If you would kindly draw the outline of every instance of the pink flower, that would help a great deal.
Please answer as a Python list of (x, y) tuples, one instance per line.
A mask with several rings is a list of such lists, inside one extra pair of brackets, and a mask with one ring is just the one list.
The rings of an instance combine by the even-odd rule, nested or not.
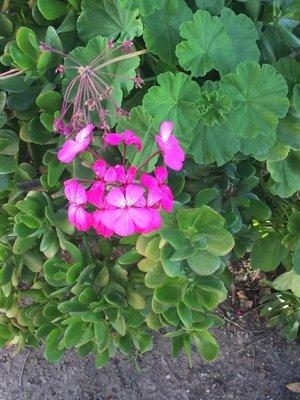
[(159, 147), (163, 154), (164, 161), (167, 166), (174, 170), (179, 170), (182, 168), (185, 157), (184, 151), (182, 149), (176, 137), (172, 134), (173, 128), (173, 123), (170, 121), (163, 121), (160, 126), (160, 134), (155, 136), (156, 141)]
[(129, 236), (136, 232), (148, 232), (154, 229), (152, 220), (153, 216), (151, 211), (145, 207), (146, 203), (144, 196), (144, 190), (141, 186), (129, 184), (123, 191), (119, 188), (113, 188), (106, 197), (106, 201), (113, 209), (107, 209), (98, 214), (99, 219), (105, 227), (112, 230), (119, 236)]
[(63, 146), (58, 153), (58, 159), (63, 163), (69, 163), (73, 161), (77, 154), (83, 152), (89, 145), (92, 139), (92, 132), (94, 128), (93, 124), (89, 124), (85, 127), (76, 135), (75, 140), (70, 139), (65, 142)]
[[(154, 206), (153, 200), (157, 197), (157, 204), (161, 206), (165, 212), (171, 212), (173, 206), (173, 202), (174, 198), (171, 189), (164, 183), (167, 179), (168, 173), (166, 168), (160, 166), (155, 168), (154, 172), (156, 177), (154, 177), (146, 173), (142, 173), (141, 178), (141, 182), (145, 187), (149, 189), (149, 194), (151, 191), (152, 202)], [(161, 199), (158, 199), (159, 195)], [(155, 196), (152, 195), (155, 194)]]
[(102, 182), (95, 182), (87, 192), (87, 198), (89, 203), (92, 204), (99, 209), (93, 213), (93, 226), (97, 232), (99, 234), (105, 237), (109, 237), (113, 235), (113, 231), (105, 227), (102, 223), (99, 217), (102, 211), (108, 208), (108, 206), (105, 200), (104, 196), (105, 188), (105, 184)]
[(104, 160), (98, 160), (94, 163), (93, 168), (93, 170), (95, 174), (98, 179), (99, 180), (103, 182), (115, 182), (116, 180), (116, 172), (114, 167), (108, 167), (106, 161)]
[(87, 194), (83, 186), (75, 180), (73, 179), (64, 182), (64, 188), (65, 194), (70, 203), (68, 210), (68, 219), (70, 224), (75, 226), (79, 231), (86, 231), (91, 228), (93, 223), (93, 219), (91, 215), (85, 210), (83, 206), (87, 204)]
[(136, 176), (137, 170), (137, 168), (133, 166), (130, 166), (126, 172), (126, 170), (124, 166), (120, 165), (116, 165), (114, 168), (116, 174), (116, 178), (115, 181), (118, 182), (123, 183), (121, 184), (125, 185), (133, 183), (134, 180)]
[(117, 146), (122, 143), (125, 145), (135, 145), (138, 152), (139, 151), (143, 148), (142, 147), (141, 139), (132, 132), (133, 131), (127, 130), (121, 134), (117, 133), (113, 133), (107, 134), (105, 135), (104, 140), (105, 144), (110, 145)]

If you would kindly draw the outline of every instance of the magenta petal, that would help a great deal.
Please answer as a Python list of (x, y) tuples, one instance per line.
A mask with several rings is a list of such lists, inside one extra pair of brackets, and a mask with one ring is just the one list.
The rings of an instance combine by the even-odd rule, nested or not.
[(76, 141), (72, 140), (67, 140), (59, 151), (58, 154), (58, 159), (63, 163), (69, 163), (73, 161), (73, 160), (81, 150), (81, 147)]
[(104, 177), (107, 166), (107, 164), (105, 160), (97, 160), (93, 165), (93, 170), (96, 176), (99, 178), (103, 179)]
[(158, 186), (153, 186), (155, 187), (150, 188), (148, 192), (147, 203), (148, 206), (151, 207), (155, 206), (159, 206), (162, 198), (163, 197), (163, 193)]
[(135, 205), (145, 198), (143, 197), (144, 193), (144, 190), (142, 186), (135, 185), (131, 184), (127, 185), (125, 191), (126, 204), (127, 206), (131, 206)]
[(172, 133), (174, 126), (173, 122), (171, 121), (165, 121), (161, 123), (160, 128), (160, 137), (162, 138), (163, 142), (167, 142), (169, 138)]
[(157, 186), (157, 182), (156, 178), (155, 178), (149, 174), (145, 173), (142, 173), (141, 176), (140, 180), (142, 185), (146, 187), (146, 188), (150, 188), (155, 187)]
[(104, 138), (105, 145), (106, 144), (115, 146), (121, 144), (123, 141), (123, 136), (120, 134), (116, 133), (112, 133), (110, 134), (106, 134)]
[(103, 182), (97, 182), (93, 184), (87, 192), (87, 199), (89, 203), (94, 205), (99, 208), (103, 208), (104, 203), (103, 194), (104, 196), (105, 186)]
[(109, 229), (113, 230), (117, 235), (122, 236), (127, 236), (131, 235), (136, 232), (136, 228), (134, 222), (130, 216), (127, 209), (116, 209), (114, 210), (106, 210), (100, 213), (99, 218), (103, 224), (105, 226)]
[(166, 180), (168, 176), (168, 172), (166, 168), (161, 166), (159, 166), (155, 168), (154, 172), (157, 180), (159, 184), (163, 184)]
[(116, 180), (124, 184), (126, 183), (126, 171), (123, 165), (116, 165), (114, 168), (116, 175)]
[(136, 177), (137, 169), (135, 166), (130, 166), (128, 169), (127, 173), (126, 178), (127, 183), (131, 183), (135, 178)]
[(123, 191), (119, 188), (112, 188), (106, 197), (106, 199), (107, 203), (111, 205), (119, 208), (123, 208), (126, 206), (126, 202)]
[(145, 208), (139, 208), (133, 207), (128, 209), (128, 212), (131, 218), (134, 222), (136, 226), (138, 231), (144, 233), (149, 232), (154, 229), (157, 229), (152, 227), (157, 225), (157, 221), (153, 221), (154, 214), (151, 209)]
[(70, 202), (75, 204), (77, 205), (81, 205), (86, 204), (87, 200), (87, 196), (86, 192), (84, 188), (79, 182), (74, 179), (72, 179), (64, 182), (64, 191), (65, 195)]
[(117, 178), (116, 171), (114, 167), (109, 167), (106, 171), (104, 177), (104, 181), (110, 183), (116, 182)]
[(94, 125), (92, 124), (88, 124), (87, 126), (80, 130), (80, 132), (76, 135), (75, 139), (78, 144), (86, 144), (88, 141), (88, 145), (90, 143), (91, 139), (91, 134), (94, 128)]
[(103, 224), (100, 217), (102, 211), (95, 211), (93, 215), (93, 226), (98, 234), (99, 234), (105, 237), (109, 237), (113, 235), (113, 230), (109, 229), (105, 226)]
[(182, 169), (183, 165), (183, 160), (180, 158), (176, 158), (173, 153), (167, 152), (165, 153), (164, 154), (164, 161), (167, 166), (172, 169), (178, 171)]
[(128, 131), (124, 131), (123, 135), (125, 144), (128, 145), (135, 145), (137, 149), (137, 151), (140, 151), (142, 148), (142, 143), (140, 138), (134, 134), (134, 132), (127, 130)]
[(92, 215), (91, 215), (86, 211), (85, 211), (83, 207), (79, 205), (70, 205), (68, 211), (68, 217), (70, 224), (74, 225), (79, 231), (86, 231), (92, 227), (93, 221)]

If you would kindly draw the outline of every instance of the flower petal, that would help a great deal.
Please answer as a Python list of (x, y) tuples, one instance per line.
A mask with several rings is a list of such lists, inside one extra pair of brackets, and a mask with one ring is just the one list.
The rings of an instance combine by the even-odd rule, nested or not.
[(163, 142), (167, 142), (169, 138), (172, 133), (174, 126), (173, 122), (171, 121), (165, 121), (161, 123), (160, 128), (160, 136), (163, 141)]
[(107, 228), (102, 222), (100, 216), (102, 212), (103, 211), (97, 211), (93, 213), (93, 226), (97, 233), (105, 237), (109, 237), (113, 235), (113, 230)]
[(121, 144), (123, 141), (123, 136), (120, 134), (116, 133), (112, 133), (110, 134), (106, 134), (104, 137), (104, 143), (108, 145), (112, 145), (115, 146)]
[(77, 181), (75, 179), (71, 179), (64, 182), (64, 191), (65, 195), (70, 202), (75, 204), (76, 205), (82, 205), (87, 203), (87, 195), (85, 190), (83, 186)]
[(92, 204), (97, 207), (103, 209), (105, 204), (103, 196), (104, 194), (105, 188), (105, 184), (102, 182), (97, 182), (93, 184), (87, 192), (87, 199), (90, 204)]
[(101, 160), (97, 160), (93, 165), (93, 170), (96, 176), (99, 178), (103, 179), (107, 168), (107, 164), (105, 160), (99, 159)]
[(89, 144), (91, 140), (92, 139), (91, 134), (94, 128), (94, 125), (92, 124), (88, 124), (87, 126), (80, 130), (80, 132), (76, 135), (75, 139), (77, 143), (83, 145), (83, 143), (87, 147), (86, 143), (88, 143)]
[(106, 199), (107, 203), (111, 205), (119, 208), (123, 208), (126, 206), (126, 202), (123, 191), (119, 188), (112, 188), (106, 197)]
[(166, 168), (161, 166), (159, 166), (155, 168), (154, 172), (157, 180), (159, 184), (163, 184), (166, 180), (168, 176), (168, 172)]
[(155, 178), (151, 175), (146, 173), (142, 173), (141, 176), (140, 181), (142, 185), (149, 189), (157, 186), (158, 184), (157, 179)]
[(69, 163), (73, 161), (73, 160), (81, 150), (81, 145), (79, 145), (76, 141), (72, 140), (67, 140), (59, 151), (58, 154), (58, 159), (63, 163)]
[(70, 224), (74, 225), (78, 231), (86, 231), (92, 227), (93, 221), (92, 215), (87, 212), (82, 206), (78, 205), (70, 205), (68, 211), (68, 217)]
[(141, 186), (130, 184), (127, 187), (126, 185), (125, 191), (126, 205), (130, 207), (131, 206), (137, 205), (137, 203), (141, 204), (142, 201), (143, 203), (144, 197), (144, 188)]

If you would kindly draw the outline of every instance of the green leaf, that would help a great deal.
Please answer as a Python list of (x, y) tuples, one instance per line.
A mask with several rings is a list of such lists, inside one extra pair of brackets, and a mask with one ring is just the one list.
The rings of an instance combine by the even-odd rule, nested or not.
[(295, 212), (291, 214), (287, 227), (289, 233), (285, 236), (283, 240), (283, 244), (287, 246), (290, 250), (296, 250), (296, 248), (300, 246), (300, 212)]
[(60, 110), (62, 102), (62, 96), (60, 93), (53, 91), (47, 91), (42, 93), (37, 97), (36, 102), (37, 106), (41, 108), (43, 110), (49, 113), (54, 114), (55, 111)]
[(191, 309), (186, 306), (183, 302), (179, 302), (177, 305), (177, 312), (181, 320), (185, 326), (186, 328), (190, 328), (193, 323), (193, 315)]
[(108, 326), (101, 320), (96, 323), (94, 323), (94, 328), (95, 336), (98, 348), (99, 351), (103, 351), (107, 346), (109, 339), (110, 332)]
[(260, 269), (267, 272), (275, 270), (279, 265), (287, 257), (288, 253), (287, 248), (281, 244), (282, 238), (278, 233), (272, 232), (254, 244), (253, 250), (252, 250), (250, 263), (252, 268), (256, 269)]
[(7, 129), (0, 129), (0, 154), (9, 155), (14, 155), (18, 153), (19, 147), (19, 139), (15, 132)]
[(54, 20), (58, 18), (67, 13), (67, 9), (66, 4), (65, 5), (62, 1), (56, 0), (38, 0), (37, 2), (38, 8), (44, 18), (48, 20)]
[(18, 163), (17, 162), (14, 158), (4, 155), (0, 154), (0, 175), (5, 174), (12, 173), (16, 171), (18, 167)]
[(102, 352), (97, 354), (95, 361), (95, 364), (96, 368), (101, 368), (108, 362), (109, 358), (109, 352), (110, 351), (106, 350)]
[(84, 324), (81, 320), (76, 322), (72, 323), (66, 328), (63, 339), (65, 347), (69, 348), (73, 347), (79, 343), (82, 337), (84, 332), (83, 327), (84, 329)]
[(270, 173), (272, 178), (275, 182), (271, 184), (270, 189), (271, 193), (280, 197), (285, 198), (289, 197), (299, 190), (300, 190), (300, 152), (290, 151), (289, 155), (283, 160), (277, 162), (269, 161), (267, 163), (267, 167)]
[(189, 257), (188, 258), (188, 262), (191, 269), (199, 275), (203, 275), (204, 276), (213, 274), (219, 267), (221, 262), (220, 257), (216, 256), (210, 254), (206, 251), (197, 250), (196, 253)]
[(143, 28), (142, 24), (138, 17), (138, 11), (131, 12), (123, 9), (120, 4), (120, 0), (82, 0), (81, 7), (82, 11), (77, 22), (77, 28), (79, 36), (82, 40), (86, 41), (99, 35), (109, 38), (115, 38), (119, 37), (122, 40), (131, 39), (142, 34)]
[[(269, 131), (274, 131), (279, 122), (277, 118), (282, 118), (285, 116), (289, 106), (289, 102), (287, 96), (287, 86), (282, 76), (278, 75), (273, 67), (265, 64), (261, 68), (258, 63), (250, 62), (245, 62), (238, 65), (236, 72), (223, 76), (220, 82), (220, 92), (228, 96), (232, 102), (232, 110), (229, 115), (229, 121), (231, 128), (235, 131), (239, 132), (242, 137), (255, 137), (261, 134), (266, 135)], [(259, 147), (259, 140), (257, 144)]]
[(230, 8), (224, 8), (221, 13), (220, 19), (225, 26), (227, 34), (230, 38), (232, 46), (232, 52), (230, 58), (226, 61), (226, 65), (229, 71), (233, 71), (237, 66), (239, 64), (245, 61), (253, 61), (258, 62), (260, 53), (256, 43), (258, 36), (257, 30), (251, 19), (244, 14), (236, 15)]
[[(159, 56), (164, 62), (171, 64), (177, 64), (177, 60), (175, 54), (175, 47), (180, 41), (179, 28), (182, 22), (186, 21), (192, 18), (192, 12), (184, 0), (165, 0), (164, 6), (147, 17), (142, 18), (145, 27), (143, 36), (147, 47), (151, 52)], [(154, 1), (148, 2), (152, 4), (155, 3)]]
[(60, 361), (64, 354), (64, 349), (59, 349), (59, 344), (61, 337), (61, 332), (59, 328), (56, 328), (51, 331), (49, 335), (47, 336), (45, 349), (44, 354), (47, 361), (52, 362), (56, 362)]
[(149, 114), (156, 116), (158, 121), (169, 120), (173, 121), (175, 126), (174, 133), (179, 140), (184, 149), (187, 149), (192, 139), (192, 130), (196, 127), (199, 117), (199, 110), (195, 102), (199, 99), (200, 93), (200, 89), (196, 82), (193, 82), (189, 76), (180, 72), (176, 74), (169, 72), (161, 74), (157, 77), (158, 84), (161, 86), (152, 87), (144, 97), (143, 102), (145, 109)]
[(230, 58), (232, 49), (231, 41), (222, 22), (219, 17), (213, 17), (206, 11), (198, 11), (194, 15), (193, 21), (188, 21), (181, 24), (180, 31), (181, 38), (187, 39), (176, 46), (176, 54), (179, 60), (180, 65), (185, 69), (190, 71), (195, 76), (204, 76), (213, 68), (226, 73), (229, 70), (224, 66), (224, 62)]
[(228, 123), (221, 125), (208, 126), (201, 121), (197, 127), (193, 130), (193, 139), (188, 152), (193, 155), (195, 162), (201, 164), (209, 164), (215, 162), (220, 166), (231, 160), (235, 154), (239, 151), (241, 146), (240, 143), (239, 133), (231, 128)]
[(155, 298), (160, 302), (166, 304), (177, 304), (177, 303), (180, 298), (182, 289), (181, 285), (179, 285), (177, 279), (174, 279), (170, 278), (166, 280), (165, 281), (161, 287), (155, 289), (154, 294)]
[(202, 358), (206, 361), (213, 361), (217, 357), (219, 350), (219, 346), (218, 344), (212, 335), (207, 331), (198, 331), (193, 333), (193, 339), (197, 350)]
[(283, 291), (287, 290), (291, 290), (295, 295), (296, 296), (300, 298), (300, 275), (296, 274), (295, 271), (291, 270), (292, 271), (286, 272), (277, 277), (272, 283), (274, 289)]
[(34, 61), (39, 53), (37, 41), (35, 33), (30, 29), (26, 27), (21, 27), (17, 30), (16, 37), (16, 42), (20, 50), (28, 57)]
[(214, 188), (207, 188), (203, 189), (199, 192), (198, 193), (195, 200), (195, 207), (199, 207), (203, 205), (207, 205), (212, 201), (216, 199), (220, 196), (220, 191)]
[(298, 247), (295, 251), (293, 255), (293, 259), (292, 260), (293, 264), (293, 268), (294, 272), (298, 275), (300, 275), (300, 247)]
[(164, 4), (164, 0), (157, 0), (153, 1), (145, 0), (120, 0), (120, 6), (127, 10), (134, 11), (139, 8), (140, 13), (145, 16), (152, 14), (156, 9), (160, 10)]
[[(127, 146), (126, 156), (132, 165), (137, 166), (141, 165), (147, 158), (157, 150), (157, 145), (153, 137), (158, 131), (158, 124), (156, 123), (154, 124), (153, 118), (146, 112), (144, 106), (139, 106), (131, 109), (129, 118), (122, 118), (117, 127), (117, 132), (122, 132), (126, 130), (132, 130), (142, 141), (142, 150), (138, 153), (133, 146)], [(157, 162), (158, 156), (152, 159), (145, 168), (147, 172), (153, 171), (154, 167)]]
[(220, 13), (224, 6), (225, 2), (225, 0), (196, 0), (196, 4), (199, 9), (208, 11), (209, 13), (213, 15), (217, 15)]

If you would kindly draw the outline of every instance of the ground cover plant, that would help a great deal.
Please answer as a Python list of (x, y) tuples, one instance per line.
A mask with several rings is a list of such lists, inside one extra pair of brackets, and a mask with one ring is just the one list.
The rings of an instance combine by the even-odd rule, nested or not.
[(131, 357), (152, 350), (152, 331), (160, 330), (169, 337), (174, 358), (183, 349), (191, 366), (194, 347), (205, 361), (216, 359), (219, 349), (211, 328), (222, 326), (223, 321), (217, 310), (234, 285), (234, 264), (244, 259), (249, 271), (260, 270), (260, 285), (270, 288), (261, 298), (261, 314), (270, 326), (277, 326), (281, 335), (292, 341), (299, 334), (300, 314), (300, 97), (299, 28), (300, 4), (298, 0), (70, 0), (1, 0), (0, 5), (0, 195), (1, 199), (0, 222), (0, 346), (13, 346), (18, 350), (43, 344), (47, 361), (58, 362), (67, 348), (75, 348), (81, 357), (95, 353), (95, 365), (100, 368), (119, 351)]

